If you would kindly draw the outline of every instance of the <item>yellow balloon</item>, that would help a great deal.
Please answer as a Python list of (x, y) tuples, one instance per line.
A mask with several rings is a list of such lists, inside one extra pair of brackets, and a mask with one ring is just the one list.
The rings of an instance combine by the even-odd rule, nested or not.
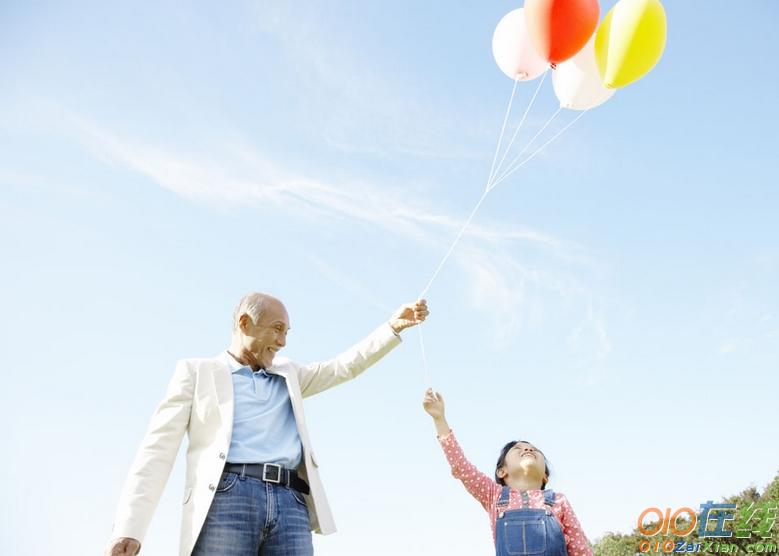
[(661, 57), (665, 47), (667, 30), (665, 11), (659, 0), (619, 0), (607, 14), (597, 30), (595, 41), (596, 60), (604, 85), (608, 88), (621, 88), (641, 78), (653, 68)]

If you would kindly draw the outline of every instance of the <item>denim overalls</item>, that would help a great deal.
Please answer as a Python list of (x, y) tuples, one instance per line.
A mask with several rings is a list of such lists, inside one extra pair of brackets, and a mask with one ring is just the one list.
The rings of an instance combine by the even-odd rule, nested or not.
[(496, 522), (496, 556), (568, 556), (564, 537), (560, 524), (550, 509), (554, 504), (554, 492), (550, 490), (543, 490), (545, 509), (534, 509), (529, 507), (529, 497), (526, 491), (520, 491), (522, 498), (522, 507), (515, 510), (504, 510), (508, 506), (510, 488), (504, 485), (497, 507), (498, 514)]

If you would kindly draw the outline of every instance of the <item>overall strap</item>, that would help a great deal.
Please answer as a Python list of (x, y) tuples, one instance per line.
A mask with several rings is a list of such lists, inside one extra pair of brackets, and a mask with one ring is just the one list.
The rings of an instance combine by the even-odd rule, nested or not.
[(497, 503), (497, 506), (507, 506), (509, 503), (510, 491), (510, 487), (506, 486), (502, 487), (501, 495)]
[(544, 495), (544, 503), (549, 506), (553, 508), (555, 501), (555, 494), (553, 490), (545, 490), (543, 491)]

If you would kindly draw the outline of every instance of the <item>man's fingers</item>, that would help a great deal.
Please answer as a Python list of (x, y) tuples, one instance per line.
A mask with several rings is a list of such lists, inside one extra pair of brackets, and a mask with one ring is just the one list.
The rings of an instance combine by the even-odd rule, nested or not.
[(429, 315), (429, 311), (426, 300), (419, 300), (415, 302), (407, 303), (403, 304), (398, 311), (398, 313), (403, 314), (407, 312), (416, 315), (422, 315), (426, 316)]
[(122, 538), (113, 541), (107, 554), (109, 556), (136, 556), (138, 553), (140, 548), (140, 544), (137, 540), (130, 538)]
[(140, 549), (140, 544), (134, 539), (126, 539), (124, 545), (125, 543), (125, 550), (124, 554), (127, 556), (136, 556)]

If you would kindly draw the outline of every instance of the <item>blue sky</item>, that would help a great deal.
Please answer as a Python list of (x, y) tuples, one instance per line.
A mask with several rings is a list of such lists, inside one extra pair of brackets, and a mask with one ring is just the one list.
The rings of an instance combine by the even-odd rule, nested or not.
[[(512, 83), (494, 66), (489, 45), (495, 24), (518, 3), (310, 2), (293, 6), (266, 2), (4, 3), (0, 8), (0, 280), (3, 386), (0, 399), (10, 444), (0, 469), (7, 482), (0, 508), (0, 540), (15, 555), (98, 553), (107, 539), (120, 486), (141, 436), (179, 357), (214, 355), (228, 345), (232, 307), (247, 290), (269, 291), (285, 301), (293, 324), (285, 354), (301, 362), (329, 358), (378, 326), (396, 306), (417, 296), (483, 190)], [(567, 494), (591, 540), (610, 530), (630, 530), (643, 508), (691, 506), (770, 481), (777, 471), (776, 401), (779, 342), (779, 238), (776, 147), (775, 2), (756, 1), (741, 5), (692, 0), (666, 3), (670, 34), (665, 54), (653, 72), (586, 115), (543, 153), (489, 195), (468, 232), (433, 285), (425, 341), (433, 385), (447, 396), (449, 420), (472, 460), (488, 473), (501, 446), (511, 438), (529, 438), (545, 451), (554, 466), (551, 487)], [(340, 532), (314, 541), (318, 555), (490, 553), (491, 539), (486, 515), (449, 474), (421, 402), (424, 386), (419, 338), (412, 330), (398, 349), (356, 381), (308, 400), (307, 415)], [(175, 553), (184, 470), (178, 462), (143, 547), (147, 556)], [(548, 78), (517, 145), (557, 109)], [(519, 86), (515, 106), (524, 106), (536, 87)]]

